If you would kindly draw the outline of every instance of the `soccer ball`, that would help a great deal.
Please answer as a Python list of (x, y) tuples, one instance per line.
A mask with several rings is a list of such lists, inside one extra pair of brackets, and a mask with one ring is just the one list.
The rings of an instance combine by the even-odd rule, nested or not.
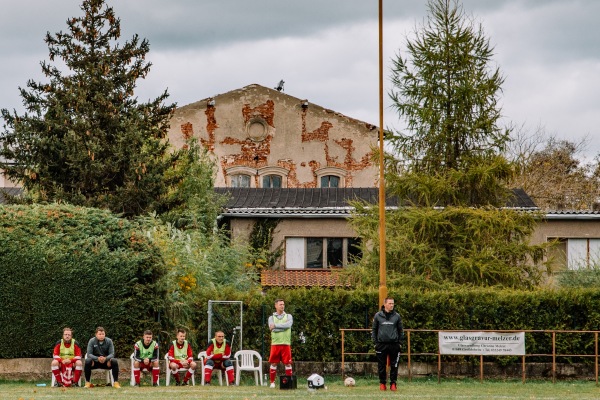
[(344, 385), (347, 387), (354, 387), (356, 384), (355, 379), (351, 377), (347, 377), (344, 381)]

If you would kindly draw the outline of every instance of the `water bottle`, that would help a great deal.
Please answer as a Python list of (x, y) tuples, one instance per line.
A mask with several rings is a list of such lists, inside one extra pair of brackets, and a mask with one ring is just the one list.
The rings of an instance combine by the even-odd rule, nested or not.
[(267, 386), (269, 381), (268, 380), (268, 374), (264, 374), (263, 382), (263, 386)]

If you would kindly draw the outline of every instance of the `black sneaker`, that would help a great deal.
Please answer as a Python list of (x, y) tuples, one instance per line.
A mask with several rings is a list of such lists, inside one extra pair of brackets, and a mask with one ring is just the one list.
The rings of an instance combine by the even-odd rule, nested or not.
[(153, 383), (154, 388), (155, 387), (158, 387), (160, 385), (157, 383)]
[(140, 383), (136, 383), (135, 382), (134, 387), (140, 387)]
[(182, 386), (188, 386), (189, 385), (188, 381), (183, 381), (181, 385)]
[(80, 387), (78, 382), (74, 382), (71, 386), (72, 387), (78, 388)]
[(181, 382), (180, 381), (176, 381), (176, 386), (181, 386)]
[(210, 381), (206, 381), (208, 382), (205, 382), (205, 385), (209, 386), (211, 384)]

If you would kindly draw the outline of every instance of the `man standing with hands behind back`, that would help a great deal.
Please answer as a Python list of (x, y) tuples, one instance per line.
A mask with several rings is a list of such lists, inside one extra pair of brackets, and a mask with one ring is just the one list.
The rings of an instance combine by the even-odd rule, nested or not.
[(293, 320), (292, 315), (284, 313), (285, 303), (283, 299), (277, 299), (274, 304), (276, 311), (268, 320), (268, 324), (271, 331), (271, 347), (269, 360), (270, 366), (270, 388), (275, 388), (275, 381), (278, 363), (281, 362), (285, 365), (285, 374), (292, 377), (291, 328), (293, 324)]
[(386, 371), (388, 356), (390, 361), (390, 390), (395, 391), (397, 390), (396, 382), (397, 380), (400, 350), (400, 342), (403, 332), (403, 328), (400, 315), (394, 309), (394, 299), (389, 297), (385, 299), (381, 310), (375, 314), (372, 329), (372, 339), (375, 344), (376, 355), (378, 363), (378, 372), (380, 383), (380, 390), (386, 391)]

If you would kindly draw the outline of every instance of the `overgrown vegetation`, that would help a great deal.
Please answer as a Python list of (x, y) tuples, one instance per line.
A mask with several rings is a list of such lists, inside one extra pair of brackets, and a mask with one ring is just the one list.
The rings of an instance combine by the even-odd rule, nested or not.
[(159, 329), (155, 315), (165, 307), (167, 292), (165, 281), (167, 270), (159, 251), (144, 234), (139, 222), (129, 221), (102, 210), (65, 205), (0, 206), (0, 261), (2, 277), (0, 281), (0, 336), (19, 339), (0, 343), (0, 358), (50, 356), (53, 343), (61, 337), (62, 327), (69, 326), (74, 328), (75, 337), (85, 345), (98, 325), (104, 326), (109, 336), (113, 338), (121, 356), (125, 356), (134, 340), (146, 329)]
[(249, 237), (249, 241), (248, 245), (251, 256), (246, 266), (256, 274), (257, 278), (261, 271), (273, 267), (277, 261), (283, 254), (282, 243), (276, 250), (271, 250), (275, 230), (280, 221), (279, 219), (266, 218), (262, 219), (258, 219), (254, 224)]

